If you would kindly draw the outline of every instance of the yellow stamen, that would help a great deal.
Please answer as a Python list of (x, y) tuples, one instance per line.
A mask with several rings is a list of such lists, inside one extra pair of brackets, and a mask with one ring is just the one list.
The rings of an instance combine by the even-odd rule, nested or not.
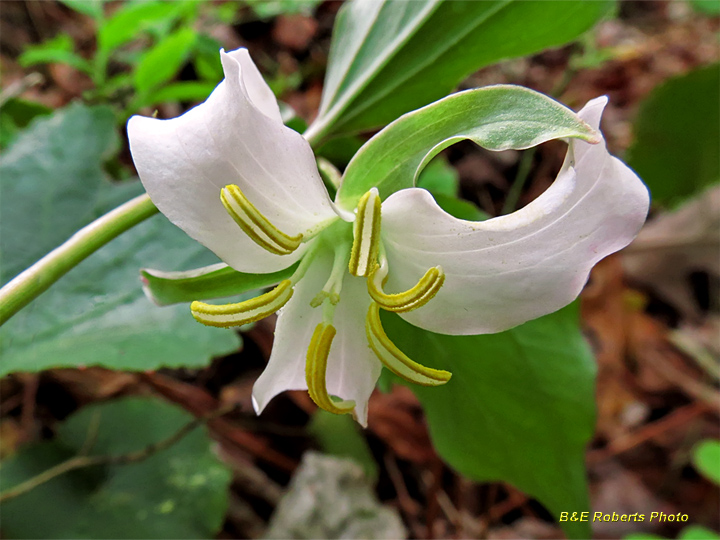
[(221, 190), (221, 200), (225, 208), (233, 219), (254, 242), (272, 253), (279, 255), (286, 255), (293, 252), (301, 244), (303, 235), (289, 236), (278, 229), (248, 200), (237, 185), (229, 185)]
[(387, 336), (382, 326), (379, 315), (379, 304), (372, 302), (368, 311), (366, 322), (366, 332), (369, 344), (371, 348), (385, 367), (395, 374), (410, 382), (425, 386), (437, 386), (447, 383), (453, 375), (449, 372), (426, 367), (412, 360), (401, 351), (397, 347)]
[(327, 362), (330, 348), (336, 332), (335, 328), (331, 324), (319, 323), (315, 329), (307, 352), (306, 371), (306, 380), (310, 397), (321, 409), (337, 414), (347, 414), (353, 412), (356, 403), (352, 400), (335, 401), (328, 394), (326, 383)]
[(388, 273), (388, 267), (387, 262), (383, 260), (382, 265), (375, 265), (367, 281), (368, 291), (371, 297), (385, 310), (401, 313), (416, 309), (424, 305), (437, 294), (444, 282), (445, 276), (441, 266), (437, 266), (429, 269), (418, 282), (415, 286), (401, 293), (387, 294), (382, 289)]
[(292, 282), (288, 280), (284, 280), (272, 290), (259, 296), (243, 302), (221, 305), (213, 305), (195, 301), (190, 306), (193, 317), (198, 321), (208, 326), (221, 327), (230, 327), (239, 326), (265, 318), (283, 307), (290, 299), (293, 293)]
[(377, 258), (380, 238), (381, 218), (381, 202), (377, 188), (372, 188), (359, 200), (353, 231), (353, 243), (348, 267), (351, 275), (365, 277), (372, 269)]

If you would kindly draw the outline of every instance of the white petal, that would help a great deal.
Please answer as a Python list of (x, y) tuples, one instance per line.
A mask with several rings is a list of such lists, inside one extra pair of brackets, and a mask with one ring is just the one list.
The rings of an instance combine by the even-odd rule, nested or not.
[[(305, 277), (296, 285), (293, 297), (279, 313), (271, 356), (267, 367), (255, 384), (253, 390), (253, 402), (256, 412), (260, 413), (274, 396), (286, 390), (306, 390), (305, 367), (307, 349), (316, 326), (322, 321), (322, 307), (311, 308), (310, 302), (323, 287), (330, 273), (332, 265), (332, 253), (320, 253), (310, 267)], [(344, 280), (340, 303), (336, 307), (333, 323), (337, 330), (328, 359), (327, 384), (330, 395), (356, 402), (357, 419), (364, 426), (367, 422), (367, 403), (381, 371), (381, 365), (369, 347), (365, 335), (364, 322), (370, 301), (364, 279), (354, 277), (347, 274)]]
[(366, 279), (346, 274), (344, 281), (341, 299), (334, 316), (334, 323), (337, 329), (337, 334), (333, 342), (329, 357), (327, 379), (329, 393), (347, 400), (355, 400), (357, 421), (363, 426), (367, 426), (367, 415), (368, 401), (382, 370), (382, 366), (367, 342), (365, 327), (365, 320), (371, 301), (367, 291)]
[(272, 91), (263, 78), (258, 69), (252, 60), (246, 47), (235, 50), (226, 54), (237, 61), (241, 67), (241, 77), (247, 91), (248, 96), (257, 109), (270, 118), (281, 124), (283, 123), (281, 114), (278, 103)]
[(135, 116), (127, 123), (131, 151), (143, 185), (160, 211), (192, 237), (209, 248), (236, 270), (247, 272), (271, 272), (287, 267), (302, 255), (302, 248), (289, 255), (278, 256), (265, 251), (244, 234), (222, 206), (219, 192), (227, 184), (237, 184), (245, 195), (275, 226), (288, 235), (295, 235), (336, 216), (317, 170), (312, 150), (300, 134), (282, 125), (276, 103), (246, 52), (242, 50), (231, 53), (220, 52), (226, 78), (206, 101), (178, 118), (163, 120)]
[[(604, 141), (595, 145), (572, 139), (565, 164), (552, 186), (533, 202), (515, 213), (481, 222), (470, 222), (456, 219), (441, 210), (427, 191), (415, 188), (396, 192), (383, 203), (383, 241), (388, 253), (390, 272), (386, 292), (405, 290), (415, 284), (428, 268), (440, 264), (446, 275), (445, 283), (435, 297), (420, 309), (400, 315), (413, 324), (432, 331), (449, 334), (475, 334), (499, 332), (556, 310), (570, 303), (581, 291), (593, 265), (606, 256), (624, 247), (635, 237), (645, 220), (649, 204), (648, 190), (630, 168), (607, 152)], [(601, 97), (589, 103), (578, 115), (597, 130), (606, 99)], [(577, 160), (573, 166), (573, 153)]]

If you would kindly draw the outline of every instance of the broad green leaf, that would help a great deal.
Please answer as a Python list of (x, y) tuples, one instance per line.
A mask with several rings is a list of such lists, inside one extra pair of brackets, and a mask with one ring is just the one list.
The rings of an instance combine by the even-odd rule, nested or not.
[(457, 197), (459, 190), (459, 181), (458, 174), (455, 168), (448, 164), (446, 160), (438, 156), (429, 163), (421, 172), (417, 181), (417, 186), (428, 190), (435, 194), (441, 194), (450, 197)]
[(166, 37), (145, 53), (138, 65), (134, 74), (134, 83), (139, 93), (145, 93), (167, 82), (175, 76), (187, 59), (193, 47), (196, 37), (195, 31), (190, 28), (182, 28)]
[(24, 128), (34, 119), (39, 116), (43, 116), (51, 113), (52, 109), (41, 104), (16, 98), (10, 98), (0, 106), (0, 148), (6, 148), (18, 134)]
[(414, 186), (421, 171), (430, 160), (443, 149), (459, 141), (468, 139), (489, 150), (525, 149), (553, 139), (569, 137), (596, 140), (598, 135), (570, 109), (544, 95), (519, 86), (498, 85), (456, 93), (423, 108), (406, 114), (389, 125), (367, 142), (353, 158), (346, 169), (336, 201), (345, 208), (354, 208), (360, 197), (373, 187), (377, 187), (383, 200), (398, 190)]
[(72, 105), (66, 109), (39, 119), (32, 123), (0, 158), (0, 186), (2, 193), (0, 200), (0, 283), (4, 283), (62, 243), (80, 228), (100, 216), (96, 204), (108, 186), (109, 180), (102, 168), (103, 162), (113, 155), (118, 146), (114, 114), (109, 107), (85, 107), (81, 105)]
[(694, 525), (687, 527), (682, 530), (677, 540), (716, 540), (720, 539), (720, 535), (716, 532), (702, 526)]
[(470, 221), (482, 221), (491, 217), (487, 213), (481, 210), (472, 202), (429, 190), (438, 205), (447, 213), (459, 219)]
[[(206, 429), (201, 427), (194, 430), (174, 445), (138, 463), (87, 468), (62, 475), (3, 505), (3, 534), (13, 538), (213, 538), (222, 525), (227, 505), (227, 492), (232, 474), (214, 455)], [(159, 399), (134, 397), (85, 407), (61, 424), (56, 440), (26, 447), (0, 465), (0, 489), (6, 490), (79, 453), (92, 429), (97, 424), (97, 434), (89, 455), (119, 455), (141, 450), (172, 435), (193, 419), (188, 413)]]
[(449, 93), (463, 78), (482, 67), (508, 58), (526, 55), (569, 42), (590, 28), (614, 6), (612, 1), (551, 1), (535, 2), (505, 0), (480, 2), (469, 0), (452, 1), (428, 0), (409, 2), (402, 0), (377, 0), (347, 3), (341, 10), (336, 20), (320, 112), (310, 131), (311, 137), (320, 138), (382, 126), (406, 112), (420, 107)]
[(451, 166), (443, 159), (438, 156), (434, 159), (422, 170), (417, 181), (417, 186), (428, 190), (433, 196), (438, 205), (445, 211), (456, 218), (472, 221), (481, 221), (489, 217), (486, 213), (477, 208), (477, 206), (469, 201), (458, 198), (459, 186), (459, 179), (456, 169)]
[(716, 484), (720, 485), (720, 440), (706, 439), (698, 444), (693, 451), (693, 462), (695, 466), (703, 475)]
[(298, 264), (277, 272), (265, 274), (247, 274), (236, 271), (223, 263), (213, 265), (184, 272), (165, 272), (149, 269), (141, 269), (141, 277), (146, 294), (158, 305), (165, 305), (232, 296), (273, 285), (292, 276)]
[(139, 34), (158, 22), (167, 19), (173, 20), (179, 15), (178, 4), (174, 2), (146, 1), (145, 2), (127, 3), (121, 6), (101, 27), (98, 32), (98, 45), (103, 50), (109, 52), (137, 38)]
[(339, 457), (350, 458), (362, 467), (368, 479), (375, 482), (378, 476), (378, 466), (364, 437), (357, 423), (349, 415), (338, 415), (319, 409), (313, 415), (308, 429), (325, 453)]
[(712, 16), (716, 16), (720, 14), (720, 1), (716, 0), (690, 0), (690, 3), (697, 12)]
[[(146, 266), (172, 270), (208, 265), (218, 259), (160, 216), (156, 216), (108, 244), (66, 275), (49, 290), (0, 328), (0, 375), (18, 371), (35, 371), (49, 368), (100, 365), (115, 369), (147, 370), (167, 366), (199, 366), (207, 364), (211, 356), (226, 353), (238, 347), (236, 334), (206, 327), (194, 322), (186, 305), (160, 309), (145, 299), (137, 270)], [(114, 188), (106, 179), (101, 167), (116, 145), (115, 120), (110, 108), (74, 105), (49, 117), (36, 120), (0, 158), (0, 241), (3, 247), (0, 262), (1, 283), (5, 282), (67, 239), (78, 229), (140, 191), (140, 186)]]
[[(452, 379), (443, 386), (431, 388), (411, 386), (423, 405), (434, 446), (444, 460), (462, 474), (476, 481), (502, 481), (510, 483), (540, 501), (556, 517), (563, 511), (589, 511), (589, 506), (584, 459), (585, 448), (593, 433), (595, 416), (594, 403), (594, 378), (596, 370), (591, 353), (579, 329), (577, 306), (573, 305), (500, 334), (473, 336), (449, 336), (430, 333), (410, 325), (395, 315), (383, 317), (387, 332), (401, 350), (420, 363), (453, 372)], [(587, 538), (591, 537), (589, 523), (567, 521), (560, 524), (571, 538)]]
[(103, 16), (104, 6), (103, 8), (104, 0), (60, 0), (61, 3), (78, 12), (87, 15), (96, 19), (101, 19)]
[(19, 58), (20, 66), (27, 67), (38, 64), (49, 63), (60, 63), (67, 64), (77, 69), (86, 73), (92, 73), (92, 68), (89, 62), (74, 52), (74, 43), (68, 34), (60, 34), (54, 38), (37, 45), (28, 46)]
[(720, 181), (720, 80), (720, 65), (715, 64), (668, 81), (653, 91), (643, 103), (634, 127), (636, 138), (627, 155), (627, 162), (634, 169), (647, 185), (655, 202), (668, 206), (672, 206), (702, 191), (709, 185)]

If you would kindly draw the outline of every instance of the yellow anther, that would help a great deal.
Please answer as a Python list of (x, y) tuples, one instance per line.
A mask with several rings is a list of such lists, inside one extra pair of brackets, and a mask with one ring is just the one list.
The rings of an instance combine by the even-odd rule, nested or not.
[(225, 208), (233, 219), (248, 236), (256, 243), (272, 253), (279, 255), (286, 255), (293, 252), (301, 244), (303, 235), (289, 236), (278, 229), (248, 200), (237, 185), (229, 185), (221, 190), (221, 200)]
[(195, 301), (190, 306), (193, 317), (198, 321), (208, 326), (223, 327), (230, 327), (239, 326), (265, 318), (283, 307), (290, 299), (293, 293), (292, 282), (288, 280), (284, 280), (272, 290), (255, 298), (243, 302), (221, 305), (213, 305)]
[(319, 323), (315, 329), (307, 352), (306, 363), (306, 380), (310, 397), (321, 409), (337, 414), (346, 414), (354, 412), (355, 401), (335, 401), (328, 394), (326, 383), (327, 362), (331, 345), (336, 333), (335, 329), (331, 324)]
[(371, 271), (376, 261), (380, 242), (381, 214), (381, 202), (377, 188), (372, 188), (359, 201), (353, 229), (353, 242), (350, 259), (348, 266), (350, 273), (355, 276), (365, 277)]
[(367, 281), (368, 291), (371, 297), (385, 310), (401, 313), (416, 309), (424, 305), (436, 295), (444, 283), (445, 275), (441, 267), (437, 266), (429, 269), (418, 282), (415, 286), (401, 293), (387, 294), (382, 290), (388, 271), (387, 262), (383, 261), (382, 265), (375, 265)]
[(379, 304), (372, 302), (366, 318), (366, 332), (369, 345), (379, 359), (387, 369), (409, 382), (425, 386), (437, 386), (447, 383), (453, 375), (449, 372), (426, 367), (412, 360), (396, 347), (386, 334), (382, 326), (379, 315)]

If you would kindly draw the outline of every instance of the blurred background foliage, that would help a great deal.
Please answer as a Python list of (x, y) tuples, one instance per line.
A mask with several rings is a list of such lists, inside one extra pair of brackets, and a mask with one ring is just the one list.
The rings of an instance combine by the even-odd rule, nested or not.
[[(558, 512), (586, 507), (587, 483), (593, 511), (688, 513), (691, 523), (593, 523), (594, 534), (603, 539), (636, 533), (706, 539), (720, 529), (718, 483), (719, 338), (720, 134), (719, 1), (444, 3), (401, 44), (395, 38), (424, 4), (385, 2), (366, 42), (352, 37), (357, 21), (340, 2), (301, 0), (235, 2), (65, 0), (61, 2), (4, 2), (0, 5), (2, 88), (0, 96), (0, 284), (5, 282), (95, 218), (139, 192), (123, 126), (132, 113), (171, 118), (206, 98), (223, 76), (217, 50), (246, 46), (283, 105), (287, 125), (319, 134), (317, 153), (341, 171), (375, 128), (456, 89), (503, 83), (521, 84), (549, 94), (576, 109), (597, 94), (611, 97), (603, 127), (611, 152), (624, 157), (649, 186), (653, 200), (651, 219), (632, 247), (597, 266), (578, 306), (498, 335), (457, 339), (414, 332), (395, 317), (386, 325), (407, 351), (434, 351), (435, 362), (454, 371), (459, 386), (412, 392), (386, 377), (370, 403), (370, 429), (362, 431), (350, 419), (318, 412), (303, 392), (280, 396), (258, 420), (251, 413), (249, 388), (268, 358), (273, 324), (265, 320), (236, 334), (195, 324), (184, 305), (156, 309), (144, 298), (136, 272), (141, 266), (181, 271), (218, 260), (158, 215), (95, 253), (0, 330), (0, 413), (0, 494), (3, 536), (18, 538), (148, 538), (255, 537), (292, 534), (296, 537), (558, 537)], [(562, 161), (564, 145), (550, 143), (526, 152), (488, 153), (464, 141), (441, 153), (418, 180), (448, 212), (468, 220), (510, 212), (536, 198), (552, 181)], [(565, 535), (587, 537), (587, 524), (565, 523)], [(311, 447), (349, 461), (302, 458)], [(453, 361), (468, 355), (479, 357), (471, 364)]]

